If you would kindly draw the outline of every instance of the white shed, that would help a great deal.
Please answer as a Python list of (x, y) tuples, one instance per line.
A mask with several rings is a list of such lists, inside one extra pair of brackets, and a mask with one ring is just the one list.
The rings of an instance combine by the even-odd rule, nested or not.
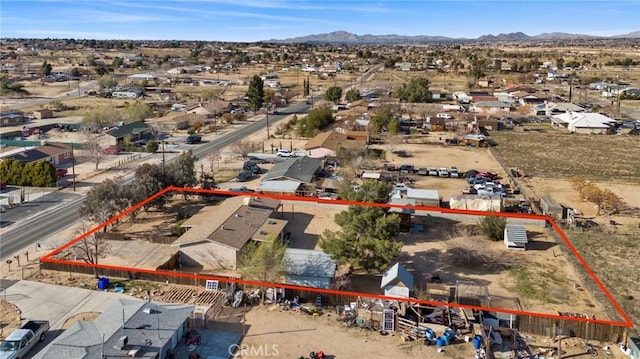
[(516, 249), (525, 250), (528, 239), (525, 227), (523, 225), (511, 224), (507, 224), (504, 231), (504, 242), (506, 247), (510, 249)]
[(388, 271), (384, 273), (381, 283), (381, 287), (385, 292), (385, 296), (408, 298), (414, 286), (414, 278), (403, 266), (397, 263), (388, 270)]

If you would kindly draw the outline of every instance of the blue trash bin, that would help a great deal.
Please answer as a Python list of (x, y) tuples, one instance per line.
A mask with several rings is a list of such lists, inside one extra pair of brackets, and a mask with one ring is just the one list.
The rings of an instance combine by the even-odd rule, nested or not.
[(473, 339), (473, 345), (475, 350), (479, 350), (481, 348), (482, 340), (482, 336), (478, 335), (476, 335)]
[(102, 277), (98, 279), (98, 289), (100, 290), (104, 290), (108, 289), (109, 285), (109, 278), (107, 277)]

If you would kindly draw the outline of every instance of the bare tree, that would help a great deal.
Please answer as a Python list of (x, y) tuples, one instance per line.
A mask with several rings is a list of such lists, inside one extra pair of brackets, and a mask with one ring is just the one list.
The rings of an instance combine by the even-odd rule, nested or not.
[(216, 151), (211, 152), (207, 157), (208, 161), (209, 159), (210, 171), (213, 172), (214, 170), (214, 165), (216, 162), (218, 167), (219, 167), (221, 156), (220, 152), (216, 150)]
[[(98, 264), (100, 258), (104, 258), (110, 254), (111, 250), (111, 246), (109, 242), (106, 238), (97, 236), (93, 234), (84, 238), (72, 246), (70, 249), (76, 260), (80, 260), (86, 263), (96, 265)], [(98, 278), (97, 270), (94, 266), (94, 275)], [(84, 232), (85, 230), (84, 221), (80, 228)]]
[(395, 152), (399, 144), (403, 142), (404, 137), (403, 135), (395, 134), (396, 135), (389, 134), (389, 135), (387, 139), (387, 146), (389, 150), (391, 153)]
[(231, 148), (233, 153), (239, 156), (239, 157), (246, 158), (248, 154), (252, 151), (253, 145), (254, 144), (250, 141), (246, 140), (240, 140), (233, 143)]
[(83, 148), (85, 156), (92, 162), (95, 163), (95, 170), (98, 170), (100, 164), (105, 157), (105, 153), (104, 153), (98, 140), (99, 134), (95, 134), (90, 130), (84, 130), (83, 134), (85, 141), (83, 144)]

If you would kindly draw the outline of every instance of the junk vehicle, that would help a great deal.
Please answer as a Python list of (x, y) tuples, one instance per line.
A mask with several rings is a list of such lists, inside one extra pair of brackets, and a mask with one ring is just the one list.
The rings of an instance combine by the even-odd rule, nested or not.
[(23, 359), (29, 351), (40, 341), (41, 342), (45, 340), (47, 331), (49, 330), (49, 321), (31, 320), (24, 324), (21, 328), (15, 330), (5, 338), (0, 345), (0, 359)]

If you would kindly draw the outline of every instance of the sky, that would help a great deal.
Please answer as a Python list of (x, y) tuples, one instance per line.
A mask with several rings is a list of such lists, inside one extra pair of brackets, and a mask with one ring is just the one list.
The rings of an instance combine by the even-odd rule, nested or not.
[(350, 0), (313, 1), (293, 0), (173, 0), (161, 1), (139, 0), (79, 0), (67, 1), (45, 0), (36, 1), (22, 0), (1, 0), (0, 5), (0, 37), (152, 40), (191, 40), (245, 42), (279, 39), (338, 31), (345, 31), (361, 35), (366, 34), (383, 35), (387, 34), (444, 36), (456, 38), (475, 38), (482, 35), (515, 32), (519, 31), (529, 35), (551, 32), (562, 32), (604, 36), (618, 35), (640, 30), (640, 0), (553, 0), (444, 0), (438, 1), (424, 0), (402, 1)]

